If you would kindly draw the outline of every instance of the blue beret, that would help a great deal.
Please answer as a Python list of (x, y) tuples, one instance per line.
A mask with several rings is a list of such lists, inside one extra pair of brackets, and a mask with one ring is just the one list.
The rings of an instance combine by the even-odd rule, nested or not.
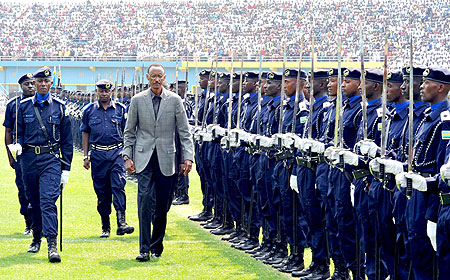
[(19, 85), (20, 84), (21, 84), (28, 80), (32, 80), (33, 79), (33, 75), (32, 73), (28, 73), (24, 75), (18, 80)]
[(377, 83), (383, 83), (383, 77), (384, 75), (383, 70), (379, 69), (367, 69), (364, 74), (365, 76), (365, 80)]
[(112, 81), (111, 83), (110, 81), (106, 79), (101, 79), (103, 80), (99, 80), (96, 84), (96, 86), (98, 89), (102, 89), (111, 90), (113, 87)]
[(221, 79), (230, 79), (230, 75), (231, 74), (222, 72), (218, 74), (218, 77)]
[[(413, 77), (423, 77), (423, 73), (426, 69), (426, 67), (424, 66), (415, 66), (417, 67), (413, 67)], [(409, 78), (410, 72), (410, 67), (408, 66), (409, 67), (404, 67), (402, 68), (402, 72), (404, 77), (408, 76)]]
[(360, 69), (352, 68), (348, 68), (343, 71), (343, 74), (344, 78), (358, 80), (360, 80), (361, 74)]
[[(318, 69), (316, 70), (314, 70), (314, 78), (321, 79), (328, 79), (329, 75), (329, 71)], [(311, 77), (311, 72), (312, 71), (308, 72), (308, 77)]]
[(269, 80), (278, 81), (282, 81), (282, 74), (280, 73), (275, 72), (271, 72), (269, 73), (268, 74), (267, 79)]
[(259, 74), (258, 72), (248, 71), (249, 72), (245, 72), (244, 76), (247, 78), (253, 79), (257, 79), (259, 78)]
[(43, 67), (39, 69), (33, 74), (34, 79), (35, 78), (51, 78), (52, 74), (52, 72), (50, 68), (46, 67)]
[[(331, 68), (328, 72), (328, 76), (331, 77), (337, 77), (338, 75), (338, 68)], [(341, 68), (341, 74), (343, 77), (343, 72), (348, 68)]]
[(202, 70), (199, 74), (199, 76), (208, 76), (208, 78), (211, 72), (211, 75), (214, 75), (214, 71), (212, 71), (204, 69), (205, 70)]
[(450, 72), (448, 69), (435, 67), (428, 67), (423, 73), (423, 79), (436, 81), (441, 83), (450, 84)]
[(403, 83), (403, 75), (401, 71), (395, 71), (391, 72), (388, 72), (387, 75), (387, 82), (394, 83)]
[[(296, 69), (285, 69), (284, 74), (285, 78), (294, 78), (296, 79), (298, 75), (298, 70)], [(301, 69), (300, 75), (300, 79), (306, 80), (306, 72), (305, 72), (302, 70)]]

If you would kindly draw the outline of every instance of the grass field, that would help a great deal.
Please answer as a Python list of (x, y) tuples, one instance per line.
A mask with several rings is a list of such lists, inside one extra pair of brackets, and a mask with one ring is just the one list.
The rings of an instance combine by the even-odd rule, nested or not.
[[(169, 214), (167, 232), (164, 243), (165, 249), (161, 259), (144, 263), (135, 261), (138, 251), (137, 185), (129, 181), (126, 187), (127, 199), (127, 222), (135, 227), (134, 234), (123, 236), (116, 236), (115, 214), (112, 215), (112, 236), (108, 239), (100, 239), (101, 227), (100, 217), (96, 211), (96, 199), (89, 171), (82, 168), (82, 157), (80, 153), (75, 152), (69, 184), (64, 191), (63, 249), (61, 253), (62, 264), (49, 264), (47, 258), (47, 244), (44, 240), (39, 254), (31, 254), (26, 252), (32, 237), (23, 235), (24, 221), (19, 212), (19, 203), (17, 197), (17, 189), (14, 183), (14, 172), (8, 165), (3, 140), (0, 146), (0, 188), (3, 193), (0, 198), (0, 279), (284, 279), (290, 277), (255, 260), (244, 253), (231, 248), (229, 244), (212, 235), (197, 224), (186, 219), (188, 215), (198, 213), (201, 209), (201, 193), (197, 173), (191, 173), (191, 185), (190, 190), (191, 204), (172, 207)], [(309, 250), (305, 254), (305, 262), (309, 264), (310, 255)], [(3, 125), (0, 134), (4, 135)]]

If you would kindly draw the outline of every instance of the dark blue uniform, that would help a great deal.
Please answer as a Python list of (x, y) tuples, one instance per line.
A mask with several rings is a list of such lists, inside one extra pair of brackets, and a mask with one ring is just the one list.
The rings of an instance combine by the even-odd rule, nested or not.
[[(20, 206), (20, 213), (24, 216), (26, 223), (27, 228), (31, 228), (31, 213), (29, 213), (29, 202), (26, 196), (25, 188), (22, 176), (21, 163), (21, 156), (19, 155), (13, 163), (13, 167), (16, 175), (15, 182), (18, 189), (18, 195)], [(25, 97), (22, 95), (13, 98), (9, 100), (6, 106), (5, 117), (3, 124), (4, 128), (10, 128), (14, 143), (18, 139), (14, 139), (16, 130), (15, 126), (16, 122), (16, 112), (18, 108), (20, 101)]]
[[(40, 104), (37, 100), (37, 93), (35, 96), (22, 100), (19, 109), (17, 131), (18, 129), (18, 142), (22, 145), (23, 149), (22, 159), (21, 163), (22, 169), (28, 171), (23, 175), (27, 197), (30, 202), (33, 219), (32, 230), (36, 233), (42, 232), (47, 239), (56, 237), (58, 233), (57, 211), (55, 203), (60, 194), (61, 170), (70, 170), (73, 153), (73, 146), (70, 121), (65, 115), (65, 106), (63, 101), (52, 97), (48, 94), (47, 98)], [(47, 133), (50, 139), (47, 140), (41, 128), (35, 112), (34, 107), (38, 109)], [(67, 164), (62, 163), (55, 155), (60, 156)], [(48, 153), (49, 148), (53, 149), (55, 153)]]
[(125, 105), (111, 101), (109, 107), (105, 110), (99, 102), (91, 103), (85, 106), (81, 122), (80, 131), (89, 134), (89, 142), (91, 146), (91, 152), (90, 159), (92, 166), (91, 173), (96, 194), (98, 199), (97, 210), (101, 216), (109, 216), (111, 213), (111, 203), (113, 203), (116, 211), (126, 211), (125, 183), (126, 185), (124, 162), (120, 154), (122, 150), (123, 134), (126, 121), (126, 109)]

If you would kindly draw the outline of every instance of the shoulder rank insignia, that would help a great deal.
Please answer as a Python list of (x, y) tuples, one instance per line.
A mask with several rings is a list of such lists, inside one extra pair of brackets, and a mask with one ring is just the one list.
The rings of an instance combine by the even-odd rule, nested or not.
[(383, 109), (381, 108), (377, 108), (377, 115), (378, 117), (382, 117), (382, 115)]
[(441, 115), (441, 121), (449, 121), (450, 119), (450, 111), (446, 111), (448, 110), (441, 112), (440, 117)]

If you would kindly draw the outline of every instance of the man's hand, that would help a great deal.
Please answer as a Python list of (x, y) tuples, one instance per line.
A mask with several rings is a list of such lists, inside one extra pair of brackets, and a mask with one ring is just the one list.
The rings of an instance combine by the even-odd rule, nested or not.
[(83, 167), (87, 170), (91, 169), (90, 168), (90, 161), (87, 157), (86, 159), (84, 159)]
[(183, 174), (184, 176), (189, 175), (187, 174), (191, 171), (192, 167), (192, 161), (190, 160), (185, 160), (183, 165), (184, 165), (183, 168), (183, 172), (184, 170)]
[(132, 174), (135, 173), (136, 170), (133, 162), (129, 157), (125, 162), (125, 167), (128, 173)]

